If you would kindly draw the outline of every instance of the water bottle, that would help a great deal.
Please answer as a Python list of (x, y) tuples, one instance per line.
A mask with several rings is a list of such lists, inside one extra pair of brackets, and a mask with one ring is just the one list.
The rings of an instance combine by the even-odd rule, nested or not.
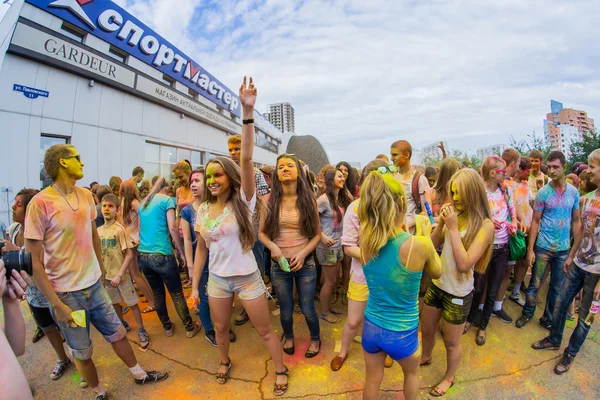
[(291, 272), (290, 267), (289, 269), (289, 264), (286, 258), (282, 256), (281, 256), (278, 261), (278, 263), (281, 269), (286, 272)]
[(594, 321), (595, 316), (598, 312), (600, 308), (600, 301), (592, 301), (589, 312), (584, 322), (587, 326), (591, 326)]

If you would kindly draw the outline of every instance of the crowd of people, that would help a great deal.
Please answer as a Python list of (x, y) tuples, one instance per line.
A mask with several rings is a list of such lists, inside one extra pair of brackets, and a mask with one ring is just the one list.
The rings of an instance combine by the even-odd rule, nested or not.
[[(416, 399), (419, 388), (419, 368), (431, 365), (436, 331), (441, 329), (447, 356), (446, 371), (429, 395), (442, 397), (454, 383), (462, 354), (461, 341), (472, 326), (477, 327), (475, 342), (483, 347), (492, 315), (509, 324), (514, 320), (502, 307), (505, 296), (523, 307), (515, 328), (524, 328), (534, 316), (541, 286), (550, 275), (548, 295), (539, 323), (551, 333), (531, 346), (536, 350), (560, 348), (566, 320), (579, 319), (555, 373), (567, 373), (585, 340), (600, 300), (600, 197), (595, 189), (600, 182), (600, 148), (590, 154), (587, 165), (578, 163), (567, 176), (565, 154), (553, 150), (545, 160), (537, 149), (525, 156), (510, 147), (500, 155), (486, 158), (478, 171), (445, 156), (439, 167), (411, 166), (412, 147), (405, 139), (392, 143), (389, 157), (381, 153), (359, 172), (345, 162), (326, 166), (316, 174), (293, 154), (280, 154), (274, 166), (253, 167), (254, 105), (258, 94), (251, 77), (239, 90), (243, 115), (242, 134), (228, 137), (229, 157), (213, 157), (204, 168), (195, 168), (185, 159), (174, 165), (172, 181), (159, 176), (145, 181), (143, 167), (136, 167), (127, 180), (112, 176), (108, 185), (77, 186), (83, 175), (84, 161), (73, 145), (51, 146), (44, 155), (44, 169), (54, 183), (41, 191), (25, 188), (16, 195), (5, 250), (25, 249), (32, 255), (33, 277), (14, 272), (9, 276), (0, 260), (0, 291), (5, 311), (6, 329), (0, 340), (3, 356), (9, 347), (16, 357), (24, 353), (25, 327), (17, 300), (26, 299), (37, 325), (34, 342), (46, 335), (58, 359), (49, 377), (58, 379), (74, 364), (80, 373), (82, 387), (91, 386), (98, 400), (109, 398), (92, 361), (91, 324), (101, 333), (128, 368), (137, 385), (166, 380), (169, 373), (141, 368), (125, 334), (131, 328), (122, 315), (131, 310), (142, 350), (150, 347), (150, 333), (144, 328), (144, 314), (156, 312), (167, 338), (174, 336), (177, 323), (170, 319), (166, 301), (166, 290), (189, 339), (204, 329), (205, 338), (218, 349), (217, 383), (225, 384), (234, 365), (228, 346), (238, 338), (231, 327), (233, 299), (238, 298), (244, 311), (233, 320), (237, 326), (251, 321), (275, 365), (274, 396), (287, 393), (290, 373), (283, 354), (295, 355), (294, 312), (303, 314), (311, 339), (304, 356), (312, 359), (322, 351), (321, 324), (343, 324), (340, 350), (330, 362), (332, 372), (342, 369), (351, 344), (361, 327), (366, 370), (363, 397), (377, 399), (384, 372), (396, 360), (403, 370), (405, 399)], [(276, 299), (283, 336), (274, 335), (268, 298)], [(13, 382), (27, 383), (17, 370)], [(532, 273), (522, 296), (527, 272)]]

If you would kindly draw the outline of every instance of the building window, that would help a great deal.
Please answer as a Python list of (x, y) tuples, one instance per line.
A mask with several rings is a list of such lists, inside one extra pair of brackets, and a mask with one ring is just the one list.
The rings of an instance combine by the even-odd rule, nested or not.
[(154, 176), (161, 176), (170, 181), (173, 177), (172, 171), (176, 163), (181, 160), (186, 159), (191, 162), (193, 169), (201, 167), (203, 160), (202, 153), (198, 151), (150, 142), (146, 142), (145, 155), (145, 176), (150, 180)]
[(65, 21), (64, 21), (61, 26), (61, 33), (70, 38), (81, 43), (83, 43), (86, 36), (86, 32), (77, 27)]
[(66, 144), (70, 143), (70, 138), (66, 137), (44, 134), (42, 133), (40, 143), (40, 189), (43, 189), (49, 186), (53, 183), (51, 178), (46, 174), (43, 163), (45, 153), (48, 149), (50, 147), (57, 144)]
[(116, 47), (111, 45), (109, 48), (109, 56), (123, 63), (126, 63), (128, 55), (124, 52)]
[(195, 91), (193, 89), (189, 88), (188, 90), (188, 94), (194, 99), (197, 100), (199, 94)]
[(163, 74), (163, 82), (164, 82), (169, 86), (174, 88), (175, 86), (175, 79), (174, 79), (169, 76), (165, 74)]

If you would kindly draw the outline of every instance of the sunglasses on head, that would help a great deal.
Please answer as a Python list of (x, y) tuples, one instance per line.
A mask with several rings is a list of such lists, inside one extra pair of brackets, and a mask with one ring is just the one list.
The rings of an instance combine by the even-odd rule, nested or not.
[(391, 164), (387, 166), (383, 166), (379, 167), (376, 169), (379, 173), (384, 174), (388, 172), (392, 173), (396, 173), (397, 171), (397, 167), (393, 164)]

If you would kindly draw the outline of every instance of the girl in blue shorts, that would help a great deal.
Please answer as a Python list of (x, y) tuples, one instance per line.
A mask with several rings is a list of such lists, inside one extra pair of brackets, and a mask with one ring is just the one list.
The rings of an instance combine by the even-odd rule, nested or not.
[(376, 169), (368, 175), (361, 189), (358, 214), (361, 225), (359, 234), (363, 268), (369, 291), (362, 337), (366, 368), (366, 374), (363, 397), (367, 399), (376, 399), (383, 376), (386, 354), (399, 363), (404, 373), (404, 395), (408, 400), (417, 398), (419, 385), (419, 369), (420, 349), (418, 337), (419, 314), (418, 297), (420, 282), (423, 269), (433, 278), (438, 278), (441, 274), (441, 262), (430, 239), (425, 237), (415, 237), (406, 232), (403, 222), (407, 209), (407, 203), (403, 186), (390, 174), (383, 174)]

